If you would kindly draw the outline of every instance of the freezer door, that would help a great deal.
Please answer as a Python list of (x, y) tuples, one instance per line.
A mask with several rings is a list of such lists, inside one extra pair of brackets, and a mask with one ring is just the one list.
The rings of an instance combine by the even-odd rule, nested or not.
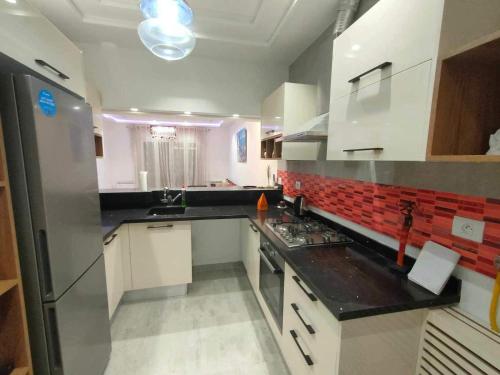
[(14, 76), (18, 112), (20, 133), (25, 164), (28, 192), (41, 286), (42, 297), (43, 301), (55, 301), (93, 264), (103, 251), (95, 153), (91, 108), (79, 99), (40, 80), (27, 76)]
[(108, 363), (111, 350), (110, 325), (109, 321), (106, 288), (104, 258), (102, 255), (98, 260), (57, 302), (45, 304), (45, 316), (47, 344), (52, 375), (102, 375)]

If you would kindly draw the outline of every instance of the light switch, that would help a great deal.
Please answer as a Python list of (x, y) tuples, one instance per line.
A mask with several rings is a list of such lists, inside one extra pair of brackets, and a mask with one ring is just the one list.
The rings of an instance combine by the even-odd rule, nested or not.
[(299, 180), (295, 181), (295, 188), (296, 190), (300, 190), (301, 188), (301, 181), (297, 181)]
[(453, 221), (452, 230), (452, 234), (456, 236), (476, 242), (481, 243), (483, 242), (485, 224), (483, 221), (479, 221), (472, 219), (464, 218), (459, 216), (455, 216)]

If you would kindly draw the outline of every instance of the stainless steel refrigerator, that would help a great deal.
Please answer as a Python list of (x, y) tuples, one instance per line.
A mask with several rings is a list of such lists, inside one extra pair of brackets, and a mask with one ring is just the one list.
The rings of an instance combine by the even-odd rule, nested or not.
[(35, 375), (57, 374), (74, 375), (99, 375), (103, 373), (109, 359), (111, 348), (102, 239), (100, 223), (100, 213), (91, 108), (80, 98), (33, 77), (24, 75), (2, 75), (0, 79), (0, 110), (4, 132), (12, 191), (22, 275), (26, 299), (29, 332)]

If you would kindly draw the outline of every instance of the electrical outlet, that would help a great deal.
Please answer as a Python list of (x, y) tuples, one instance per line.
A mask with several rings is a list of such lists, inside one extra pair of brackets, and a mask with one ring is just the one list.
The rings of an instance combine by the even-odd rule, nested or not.
[(297, 181), (299, 180), (295, 181), (295, 188), (296, 190), (300, 190), (301, 188), (301, 181)]
[(278, 183), (279, 185), (283, 185), (282, 182), (282, 177), (278, 177)]
[(476, 242), (481, 243), (483, 242), (485, 224), (483, 221), (479, 221), (458, 216), (455, 216), (453, 221), (452, 230), (452, 234), (456, 236)]

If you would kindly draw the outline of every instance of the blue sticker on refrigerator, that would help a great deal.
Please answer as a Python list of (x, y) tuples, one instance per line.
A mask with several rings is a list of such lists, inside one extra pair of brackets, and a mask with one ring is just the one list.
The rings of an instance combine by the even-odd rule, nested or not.
[(41, 111), (45, 116), (50, 117), (55, 117), (57, 113), (57, 105), (54, 96), (51, 91), (44, 89), (39, 92), (38, 101), (39, 107)]

